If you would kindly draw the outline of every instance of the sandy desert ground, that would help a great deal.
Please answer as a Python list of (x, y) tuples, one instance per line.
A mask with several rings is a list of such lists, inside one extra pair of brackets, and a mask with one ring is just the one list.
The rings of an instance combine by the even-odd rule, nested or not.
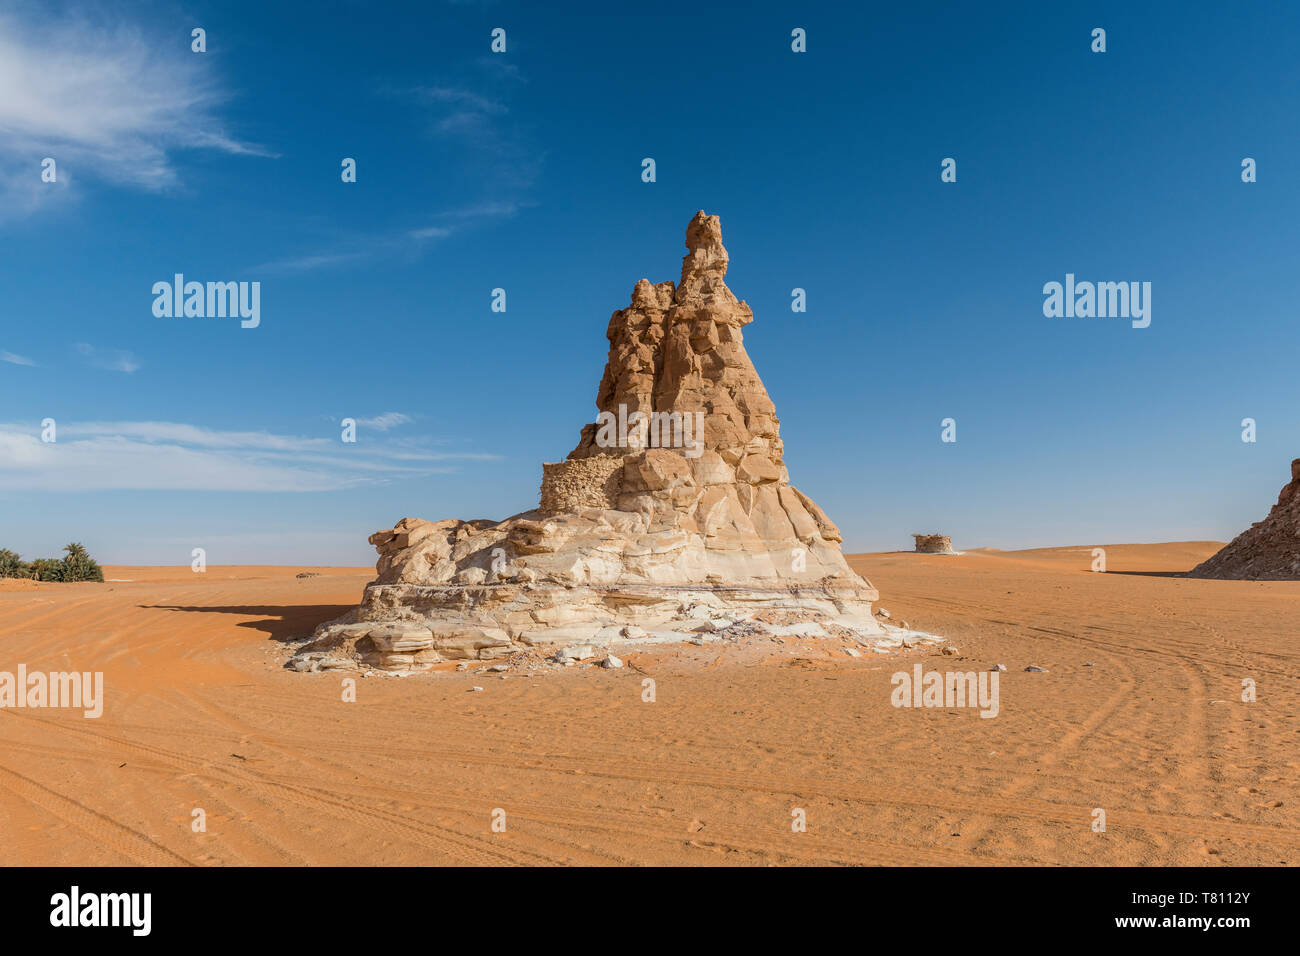
[[(960, 654), (941, 658), (934, 647), (855, 658), (791, 644), (763, 661), (711, 647), (629, 654), (625, 670), (575, 669), (533, 676), (468, 673), (358, 679), (358, 701), (343, 703), (339, 675), (283, 671), (284, 642), (355, 605), (371, 569), (317, 568), (321, 576), (298, 580), (299, 567), (106, 568), (106, 585), (0, 582), (0, 669), (103, 670), (108, 701), (98, 721), (67, 710), (0, 710), (0, 862), (7, 864), (889, 864), (1300, 864), (1300, 582), (1222, 582), (1177, 577), (1219, 547), (1216, 543), (1108, 546), (1109, 574), (1090, 573), (1091, 547), (936, 556), (899, 553), (852, 556), (851, 564), (873, 581), (892, 616), (948, 638)], [(1001, 662), (999, 717), (981, 720), (976, 710), (892, 708), (890, 676), (916, 659), (930, 669), (985, 670)], [(808, 832), (792, 832), (791, 810), (805, 809)], [(206, 811), (207, 833), (191, 832), (192, 809)], [(1257, 681), (1257, 702), (1240, 700), (1245, 676)], [(1107, 832), (1092, 832), (1093, 807), (1106, 810)], [(645, 675), (657, 681), (656, 702), (641, 701)], [(491, 832), (493, 809), (506, 811), (506, 833)]]

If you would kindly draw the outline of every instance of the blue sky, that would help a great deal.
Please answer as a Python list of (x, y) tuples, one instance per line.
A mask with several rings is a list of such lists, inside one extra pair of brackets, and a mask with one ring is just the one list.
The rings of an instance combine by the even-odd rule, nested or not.
[[(1290, 4), (652, 4), (622, 16), (601, 4), (431, 3), (156, 3), (91, 6), (0, 2), (0, 545), (42, 556), (77, 538), (104, 562), (182, 564), (201, 546), (212, 563), (371, 564), (367, 535), (404, 517), (502, 517), (535, 506), (542, 462), (563, 459), (594, 414), (610, 312), (627, 305), (635, 281), (677, 279), (686, 224), (698, 208), (722, 216), (732, 290), (755, 310), (745, 343), (779, 410), (792, 480), (840, 523), (849, 551), (909, 548), (911, 531), (944, 531), (960, 546), (1016, 547), (1212, 538), (1226, 540), (1266, 513), (1300, 451), (1294, 238), (1300, 205), (1300, 13)], [(1152, 325), (1140, 330), (1121, 319), (1043, 317), (1043, 284), (1078, 279), (1152, 282)], [(153, 316), (151, 287), (179, 272), (199, 281), (260, 281), (262, 322)], [(339, 441), (342, 417), (359, 420), (357, 443)], [(807, 289), (808, 312), (791, 312), (791, 288)], [(939, 441), (943, 418), (957, 419), (957, 443)], [(357, 183), (340, 181), (342, 158), (357, 159)], [(190, 52), (192, 28), (206, 29), (207, 53)], [(1258, 161), (1258, 182), (1241, 182), (1242, 158)], [(957, 183), (939, 181), (944, 157), (957, 160)], [(791, 52), (792, 28), (807, 30), (807, 53)], [(44, 418), (57, 421), (58, 442), (39, 442)], [(493, 28), (506, 29), (506, 53), (489, 52)], [(1091, 52), (1093, 27), (1107, 29), (1107, 52)], [(1258, 441), (1240, 441), (1244, 417), (1257, 419)], [(641, 182), (642, 158), (656, 159), (657, 182)], [(57, 182), (40, 181), (45, 156), (57, 160)], [(489, 310), (496, 287), (507, 289), (507, 312)]]

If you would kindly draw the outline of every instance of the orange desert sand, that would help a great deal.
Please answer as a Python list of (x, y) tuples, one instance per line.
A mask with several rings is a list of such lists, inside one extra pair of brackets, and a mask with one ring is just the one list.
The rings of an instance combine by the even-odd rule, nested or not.
[[(1220, 544), (1108, 545), (1108, 573), (1091, 573), (1091, 547), (933, 556), (907, 553), (849, 556), (850, 565), (875, 583), (892, 618), (946, 638), (959, 654), (944, 657), (936, 645), (854, 658), (841, 647), (793, 638), (758, 657), (735, 647), (672, 646), (628, 654), (623, 670), (575, 667), (531, 676), (488, 672), (489, 661), (412, 677), (292, 673), (286, 643), (355, 606), (372, 570), (330, 568), (299, 580), (299, 567), (106, 568), (105, 585), (0, 581), (0, 670), (103, 670), (107, 703), (99, 720), (66, 710), (0, 710), (0, 827), (3, 864), (902, 864), (1300, 864), (1300, 582), (1196, 580), (1176, 576), (1216, 552)], [(891, 675), (918, 662), (928, 669), (985, 671), (1001, 663), (999, 716), (981, 720), (977, 709), (907, 709), (890, 706)], [(1242, 702), (1242, 678), (1256, 680), (1258, 701)], [(343, 678), (356, 678), (357, 702), (342, 701)], [(792, 832), (792, 809), (806, 810), (807, 832)], [(190, 829), (195, 807), (206, 813), (206, 833)], [(656, 681), (656, 702), (641, 701), (646, 676)], [(1106, 811), (1106, 832), (1092, 831), (1094, 807)], [(505, 810), (506, 833), (491, 831), (495, 808)]]

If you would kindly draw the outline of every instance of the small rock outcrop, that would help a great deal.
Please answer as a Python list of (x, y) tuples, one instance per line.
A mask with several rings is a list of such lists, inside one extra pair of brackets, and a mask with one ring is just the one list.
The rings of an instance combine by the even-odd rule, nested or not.
[(790, 483), (774, 406), (744, 348), (741, 329), (754, 320), (750, 308), (731, 293), (724, 280), (729, 261), (718, 218), (700, 211), (688, 226), (680, 283), (638, 281), (629, 306), (614, 313), (608, 325), (609, 357), (596, 397), (598, 420), (582, 427), (578, 443), (563, 462), (543, 464), (540, 507), (498, 522), (406, 518), (369, 538), (379, 553), (376, 580), (367, 587), (360, 607), (345, 618), (322, 626), (304, 652), (341, 654), (385, 670), (421, 670), (447, 659), (494, 659), (540, 645), (610, 645), (635, 641), (697, 640), (705, 621), (721, 632), (760, 611), (797, 610), (869, 641), (886, 639), (870, 608), (878, 592), (846, 565), (839, 530), (822, 509)]
[(1291, 481), (1282, 488), (1278, 500), (1264, 520), (1253, 524), (1222, 549), (1189, 572), (1189, 576), (1203, 578), (1266, 580), (1300, 580), (1300, 458), (1291, 462)]
[(947, 554), (956, 554), (952, 547), (950, 537), (937, 534), (913, 534), (915, 544), (914, 549), (916, 553)]

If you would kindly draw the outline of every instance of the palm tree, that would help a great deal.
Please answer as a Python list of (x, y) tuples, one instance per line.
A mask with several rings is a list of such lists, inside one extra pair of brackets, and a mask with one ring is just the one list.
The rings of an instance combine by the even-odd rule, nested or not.
[(62, 581), (103, 581), (102, 569), (89, 555), (85, 547), (81, 543), (74, 542), (66, 545), (64, 549), (67, 553), (62, 563)]
[(27, 564), (23, 562), (18, 554), (8, 549), (0, 549), (0, 578), (9, 577), (25, 577), (29, 575), (30, 570)]
[(32, 578), (38, 581), (57, 581), (64, 580), (64, 572), (63, 565), (55, 559), (49, 558), (37, 558), (30, 563), (30, 573)]

